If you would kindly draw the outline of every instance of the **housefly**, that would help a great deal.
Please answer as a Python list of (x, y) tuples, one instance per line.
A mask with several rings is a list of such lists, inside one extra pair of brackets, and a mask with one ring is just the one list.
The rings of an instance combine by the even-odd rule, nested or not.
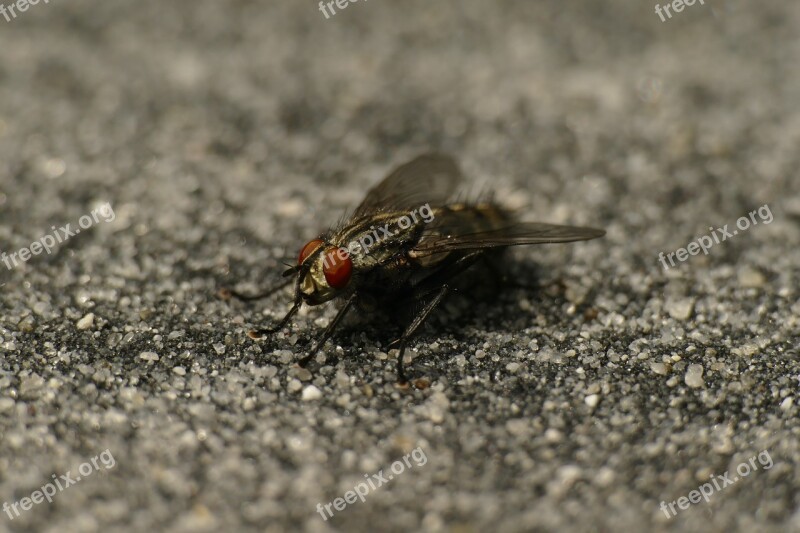
[(448, 202), (459, 186), (461, 176), (457, 164), (448, 156), (441, 154), (426, 154), (398, 167), (367, 193), (365, 198), (348, 220), (308, 241), (300, 250), (297, 261), (282, 275), (288, 279), (262, 294), (248, 296), (231, 291), (225, 293), (244, 300), (263, 298), (292, 283), (294, 287), (293, 306), (277, 325), (271, 328), (249, 332), (251, 339), (281, 331), (304, 304), (316, 306), (338, 298), (344, 303), (310, 351), (297, 363), (304, 367), (332, 335), (345, 316), (355, 308), (371, 310), (379, 306), (397, 306), (404, 303), (418, 303), (418, 311), (395, 344), (398, 348), (397, 371), (398, 381), (403, 384), (407, 382), (403, 366), (403, 356), (409, 340), (451, 289), (455, 278), (491, 251), (511, 246), (546, 243), (560, 243), (593, 239), (605, 235), (600, 229), (515, 221), (506, 210), (492, 202), (464, 203)]

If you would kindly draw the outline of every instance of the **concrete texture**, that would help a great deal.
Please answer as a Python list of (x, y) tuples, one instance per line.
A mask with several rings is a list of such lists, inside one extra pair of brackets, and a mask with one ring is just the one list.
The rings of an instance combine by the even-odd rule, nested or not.
[[(42, 1), (0, 25), (0, 251), (13, 254), (109, 202), (114, 214), (11, 270), (0, 266), (0, 501), (14, 504), (62, 474), (92, 473), (13, 519), (0, 513), (0, 531), (748, 531), (800, 531), (799, 344), (800, 143), (799, 4), (783, 0), (757, 2), (705, 0), (661, 23), (652, 2), (360, 1), (326, 19), (313, 2), (117, 1)], [(448, 301), (413, 345), (410, 372), (423, 388), (395, 387), (393, 330), (361, 317), (334, 339), (307, 373), (291, 365), (335, 313), (335, 306), (304, 310), (284, 333), (254, 342), (247, 329), (275, 322), (291, 305), (288, 291), (252, 306), (215, 297), (220, 286), (252, 290), (272, 284), (306, 241), (337, 220), (392, 166), (429, 149), (453, 153), (465, 170), (465, 194), (489, 188), (525, 219), (605, 227), (607, 237), (587, 243), (519, 248), (507, 256), (510, 277), (542, 288), (463, 291)], [(659, 258), (764, 206), (757, 224), (665, 271)], [(316, 511), (416, 449), (402, 473), (326, 521)], [(668, 519), (660, 508), (728, 471), (738, 480)], [(745, 477), (735, 473), (742, 462), (756, 468)]]

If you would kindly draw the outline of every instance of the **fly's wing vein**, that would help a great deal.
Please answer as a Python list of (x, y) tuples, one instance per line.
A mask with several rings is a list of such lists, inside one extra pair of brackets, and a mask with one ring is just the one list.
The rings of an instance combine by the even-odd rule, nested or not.
[(423, 237), (413, 251), (417, 256), (449, 251), (478, 249), (548, 243), (562, 243), (594, 239), (604, 235), (606, 231), (593, 228), (568, 226), (539, 223), (520, 222), (502, 227), (468, 233), (459, 233), (444, 226), (436, 227), (436, 234), (430, 234)]
[(435, 205), (445, 203), (454, 193), (461, 178), (459, 167), (452, 158), (444, 154), (430, 153), (418, 157), (396, 168), (382, 181), (370, 190), (363, 201), (355, 210), (353, 216), (360, 217), (382, 211), (397, 211), (416, 208), (426, 204)]

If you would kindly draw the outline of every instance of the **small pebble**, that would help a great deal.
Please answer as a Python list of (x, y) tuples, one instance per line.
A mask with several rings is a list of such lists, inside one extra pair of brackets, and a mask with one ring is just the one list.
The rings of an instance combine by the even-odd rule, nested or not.
[(688, 366), (684, 379), (686, 384), (690, 387), (694, 388), (698, 388), (704, 386), (703, 374), (704, 370), (702, 365), (693, 364)]
[(303, 389), (302, 394), (302, 400), (307, 401), (312, 401), (320, 399), (322, 397), (322, 393), (317, 387), (313, 385), (309, 385)]
[(309, 370), (305, 368), (298, 368), (294, 370), (293, 375), (298, 379), (303, 382), (311, 380), (313, 376)]
[(688, 320), (692, 314), (694, 306), (694, 299), (682, 299), (680, 300), (668, 300), (665, 305), (667, 311), (672, 318), (676, 320)]
[(558, 430), (554, 428), (549, 428), (545, 431), (544, 436), (545, 440), (551, 443), (558, 443), (563, 441), (563, 434)]
[(139, 353), (139, 358), (146, 361), (157, 361), (159, 360), (159, 356), (154, 352), (148, 351), (147, 351)]
[(653, 363), (650, 363), (650, 367), (653, 372), (660, 375), (666, 375), (668, 372), (667, 364), (666, 366), (664, 363), (651, 362)]
[(88, 313), (76, 323), (77, 330), (85, 330), (90, 328), (93, 324), (95, 316), (93, 313)]
[(14, 407), (15, 403), (14, 399), (8, 398), (0, 398), (0, 412), (4, 412)]
[(750, 266), (745, 266), (739, 270), (737, 274), (737, 278), (740, 285), (745, 288), (757, 288), (763, 286), (766, 280), (764, 275), (756, 269)]

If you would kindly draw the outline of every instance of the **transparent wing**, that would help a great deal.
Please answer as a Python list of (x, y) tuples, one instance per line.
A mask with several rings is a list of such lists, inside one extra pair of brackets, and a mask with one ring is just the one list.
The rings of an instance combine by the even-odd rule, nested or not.
[(446, 225), (436, 228), (436, 234), (429, 235), (422, 238), (414, 250), (415, 255), (425, 255), (443, 252), (453, 251), (548, 243), (561, 243), (593, 239), (605, 235), (605, 231), (600, 229), (537, 223), (518, 222), (509, 224), (505, 226), (482, 231), (460, 234), (456, 231), (450, 233)]
[(379, 211), (411, 209), (427, 204), (435, 205), (445, 203), (455, 191), (461, 178), (460, 171), (456, 162), (450, 157), (444, 154), (430, 153), (418, 157), (396, 168), (382, 181), (368, 192), (365, 198), (353, 213), (355, 218)]

